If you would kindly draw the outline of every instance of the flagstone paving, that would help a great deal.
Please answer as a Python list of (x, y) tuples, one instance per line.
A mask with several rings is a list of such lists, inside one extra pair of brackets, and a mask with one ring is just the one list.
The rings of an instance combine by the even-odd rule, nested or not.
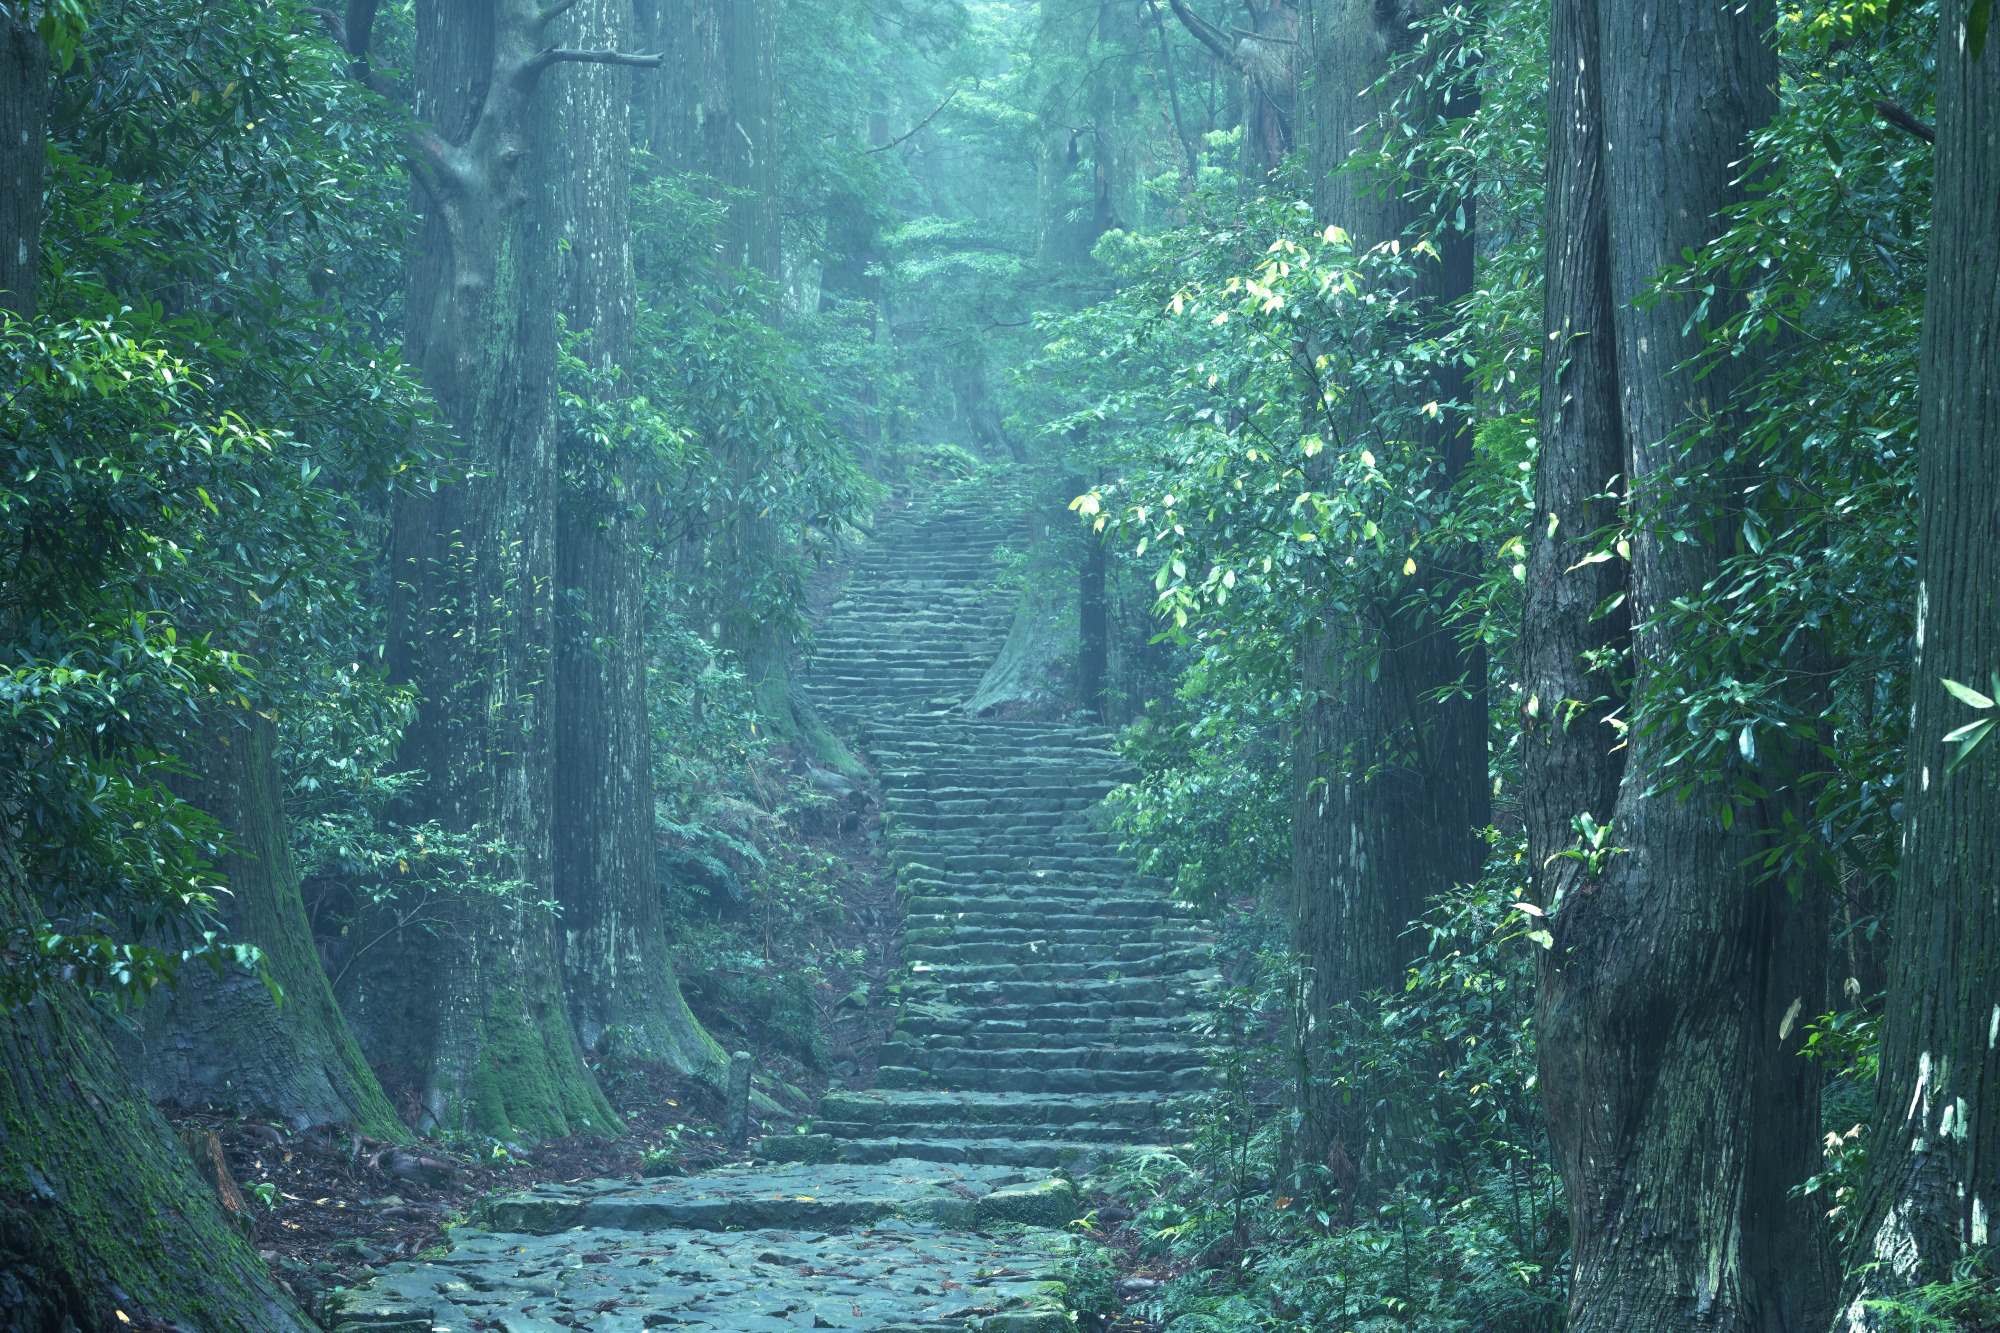
[(684, 1329), (723, 1332), (811, 1328), (968, 1333), (1053, 1333), (1078, 1327), (1073, 1313), (1111, 1299), (1101, 1256), (1089, 1241), (1063, 1229), (1080, 1207), (1074, 1174), (1155, 1135), (1161, 1098), (1199, 1083), (1202, 1059), (1183, 1039), (1188, 1013), (1215, 982), (1210, 937), (1127, 856), (1090, 810), (1127, 773), (1099, 726), (970, 717), (961, 709), (1006, 639), (1012, 600), (990, 586), (996, 546), (1026, 540), (991, 502), (916, 508), (888, 521), (822, 623), (806, 691), (829, 720), (850, 730), (881, 776), (888, 856), (907, 904), (901, 954), (911, 969), (896, 1030), (883, 1048), (875, 1088), (828, 1092), (806, 1132), (764, 1137), (761, 1162), (687, 1178), (549, 1186), (491, 1201), (442, 1256), (392, 1267), (339, 1303), (335, 1333)]

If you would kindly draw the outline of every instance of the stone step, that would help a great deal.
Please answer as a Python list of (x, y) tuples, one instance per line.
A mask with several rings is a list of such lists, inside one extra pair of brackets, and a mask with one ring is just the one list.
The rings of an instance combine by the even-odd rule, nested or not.
[(856, 739), (881, 779), (885, 851), (907, 902), (901, 953), (911, 972), (896, 1032), (881, 1049), (875, 1090), (829, 1093), (807, 1133), (770, 1146), (800, 1160), (863, 1164), (895, 1158), (1045, 1168), (1154, 1138), (1158, 1096), (1200, 1085), (1203, 1056), (1185, 1043), (1188, 1010), (1214, 982), (1211, 939), (1122, 846), (1123, 837), (1086, 813), (1134, 772), (1102, 727), (1035, 719), (972, 719), (958, 710), (997, 655), (1012, 622), (1013, 593), (995, 583), (994, 549), (1026, 539), (1018, 526), (991, 524), (991, 511), (967, 505), (949, 512), (907, 513), (883, 526), (821, 625), (808, 690), (827, 716), (856, 719)]
[(950, 1045), (951, 1038), (942, 1038), (923, 1043), (889, 1041), (880, 1048), (880, 1058), (885, 1062), (955, 1076), (971, 1071), (1032, 1070), (1160, 1071), (1200, 1067), (1205, 1062), (1201, 1052), (1179, 1044), (1122, 1047), (1104, 1046), (991, 1049)]
[(971, 980), (974, 973), (987, 973), (997, 969), (1011, 969), (1019, 979), (1046, 979), (1065, 976), (1103, 975), (1106, 970), (1165, 972), (1186, 972), (1209, 962), (1213, 950), (1205, 947), (1163, 950), (1152, 941), (1115, 945), (1044, 945), (1039, 942), (950, 945), (904, 945), (903, 958), (932, 965), (934, 976), (951, 976), (959, 980)]
[(1068, 1138), (1033, 1140), (989, 1139), (930, 1139), (900, 1136), (878, 1139), (856, 1139), (815, 1132), (807, 1135), (778, 1136), (785, 1141), (769, 1148), (774, 1159), (856, 1164), (908, 1159), (937, 1163), (1064, 1169), (1081, 1176), (1124, 1152), (1123, 1145)]
[(1144, 1027), (1138, 1027), (1139, 1019), (1131, 1019), (1129, 1028), (1113, 1029), (1108, 1024), (1097, 1031), (1075, 1027), (1037, 1027), (1031, 1031), (1005, 1031), (1015, 1025), (1002, 1025), (1002, 1031), (993, 1031), (983, 1023), (964, 1033), (948, 1033), (917, 1027), (899, 1027), (891, 1040), (932, 1050), (958, 1046), (969, 1051), (1046, 1051), (1076, 1047), (1103, 1047), (1155, 1045), (1178, 1045), (1186, 1035), (1187, 1024), (1169, 1019), (1144, 1019)]
[[(829, 1119), (864, 1124), (917, 1123), (930, 1125), (989, 1126), (1115, 1124), (1147, 1129), (1158, 1122), (1158, 1099), (1149, 1097), (878, 1090), (860, 1092), (844, 1091), (829, 1092), (820, 1100), (818, 1115)], [(1011, 1129), (1004, 1136), (1023, 1137)]]
[(918, 1088), (945, 1085), (971, 1090), (1070, 1093), (1157, 1092), (1187, 1091), (1202, 1086), (1203, 1070), (1196, 1068), (1177, 1070), (1102, 1070), (1077, 1068), (1017, 1069), (957, 1068), (944, 1075), (913, 1067), (882, 1065), (877, 1070), (878, 1085), (887, 1088)]
[(1079, 1211), (1077, 1189), (1066, 1176), (1050, 1174), (1064, 1145), (1031, 1142), (1012, 1155), (1057, 1158), (1040, 1167), (1000, 1162), (993, 1146), (916, 1140), (894, 1158), (892, 1144), (865, 1150), (872, 1163), (801, 1163), (732, 1167), (685, 1179), (581, 1182), (499, 1197), (483, 1207), (480, 1223), (452, 1229), (444, 1253), (387, 1265), (367, 1282), (335, 1294), (321, 1313), (332, 1333), (412, 1333), (466, 1327), (533, 1330), (588, 1327), (600, 1333), (639, 1333), (658, 1327), (725, 1331), (806, 1327), (887, 1330), (1046, 1330), (1074, 1328), (1081, 1300), (1065, 1285), (1086, 1244), (1063, 1230)]
[(920, 1000), (934, 997), (946, 1003), (978, 1007), (1065, 1003), (1125, 1005), (1129, 1013), (1142, 1012), (1130, 1006), (1165, 1006), (1165, 1013), (1183, 1012), (1206, 973), (1189, 973), (1170, 976), (1051, 981), (1043, 980), (1000, 980), (965, 982), (933, 977), (929, 965), (919, 964), (911, 968)]

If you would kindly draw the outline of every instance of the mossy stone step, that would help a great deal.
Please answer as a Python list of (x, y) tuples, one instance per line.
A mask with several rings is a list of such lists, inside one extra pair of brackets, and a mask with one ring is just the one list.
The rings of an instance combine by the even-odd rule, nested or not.
[(1123, 1144), (1088, 1141), (1075, 1136), (1030, 1140), (988, 1138), (968, 1139), (908, 1137), (856, 1138), (828, 1132), (784, 1135), (769, 1150), (778, 1160), (806, 1160), (845, 1164), (867, 1164), (903, 1157), (932, 1162), (971, 1165), (998, 1165), (1068, 1170), (1083, 1175), (1123, 1152)]

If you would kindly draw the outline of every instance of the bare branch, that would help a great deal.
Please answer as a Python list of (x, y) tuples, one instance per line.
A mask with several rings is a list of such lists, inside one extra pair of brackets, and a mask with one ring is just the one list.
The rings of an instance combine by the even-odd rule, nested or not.
[(1299, 44), (1297, 39), (1261, 33), (1232, 25), (1230, 32), (1253, 40), (1291, 45)]
[(954, 100), (959, 90), (955, 87), (930, 113), (904, 134), (886, 143), (866, 150), (871, 153), (886, 151), (895, 147), (912, 137), (922, 129)]
[(531, 57), (522, 68), (522, 72), (530, 81), (556, 63), (588, 63), (658, 69), (664, 64), (664, 54), (645, 55), (610, 51), (594, 51), (559, 48), (548, 48)]
[(1903, 130), (1926, 143), (1935, 143), (1935, 130), (1895, 103), (1881, 99), (1873, 99), (1872, 104), (1878, 114), (1892, 125)]

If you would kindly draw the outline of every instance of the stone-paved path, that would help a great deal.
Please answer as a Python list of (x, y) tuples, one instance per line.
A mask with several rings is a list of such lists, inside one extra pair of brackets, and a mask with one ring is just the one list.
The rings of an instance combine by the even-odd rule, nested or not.
[(899, 1020), (871, 1090), (829, 1092), (806, 1133), (765, 1137), (762, 1162), (680, 1180), (583, 1182), (494, 1200), (440, 1258), (394, 1266), (346, 1297), (335, 1322), (339, 1333), (684, 1329), (718, 1333), (824, 1328), (900, 1333), (1058, 1333), (1076, 1328), (1071, 1311), (1109, 1295), (1094, 1246), (1062, 1228), (1079, 1210), (1074, 1176), (1122, 1146), (1151, 1140), (1161, 1096), (1198, 1078), (1199, 1057), (1179, 1040), (1188, 1009), (1211, 979), (1207, 939), (1091, 818), (1091, 807), (1124, 775), (1100, 728), (969, 718), (960, 710), (1006, 639), (1011, 600), (989, 587), (996, 545), (1026, 539), (984, 507), (968, 503), (915, 508), (888, 521), (825, 619), (807, 688), (829, 720), (851, 728), (881, 775), (889, 855), (908, 905), (901, 953), (911, 969)]
[(1160, 1094), (1185, 1088), (1199, 1076), (1200, 1057), (1179, 1041), (1188, 1008), (1210, 977), (1208, 937), (1118, 850), (1118, 837), (1091, 820), (1091, 809), (1125, 774), (1102, 728), (967, 717), (960, 709), (1005, 641), (1012, 602), (990, 590), (995, 546), (1026, 539), (986, 504), (968, 502), (907, 512), (885, 528), (825, 620), (808, 686), (824, 716), (853, 726), (880, 774), (891, 864), (908, 899), (902, 953), (912, 972), (897, 1030), (882, 1050), (877, 1091), (828, 1094), (807, 1142), (766, 1146), (810, 1161), (871, 1162), (899, 1158), (1083, 1170), (1120, 1146), (1151, 1139)]

